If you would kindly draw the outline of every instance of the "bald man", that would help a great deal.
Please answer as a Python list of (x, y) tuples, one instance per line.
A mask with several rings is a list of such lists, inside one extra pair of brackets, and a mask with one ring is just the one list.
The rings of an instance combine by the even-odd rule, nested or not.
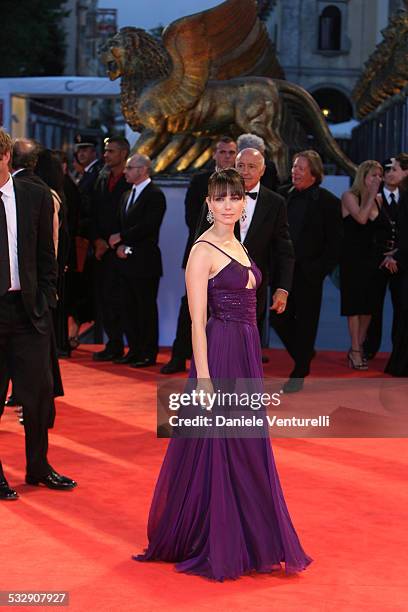
[(128, 343), (129, 350), (125, 356), (114, 360), (117, 364), (127, 364), (137, 368), (147, 367), (155, 364), (158, 351), (158, 322), (157, 297), (162, 268), (161, 253), (158, 245), (160, 228), (166, 209), (165, 194), (150, 180), (151, 160), (147, 156), (136, 154), (127, 159), (124, 170), (127, 183), (133, 187), (123, 195), (120, 205), (120, 231), (110, 236), (109, 245), (112, 249), (116, 249), (121, 286), (121, 301), (123, 317), (123, 324)]

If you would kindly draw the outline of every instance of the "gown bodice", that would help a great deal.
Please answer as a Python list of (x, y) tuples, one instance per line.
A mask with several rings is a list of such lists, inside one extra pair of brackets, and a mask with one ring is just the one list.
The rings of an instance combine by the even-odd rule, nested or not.
[[(232, 321), (256, 325), (256, 290), (261, 285), (262, 275), (259, 269), (248, 255), (251, 266), (246, 266), (212, 243), (205, 241), (196, 241), (199, 242), (204, 242), (213, 246), (225, 255), (230, 258), (230, 262), (225, 266), (213, 277), (208, 282), (208, 303), (211, 317), (227, 322)], [(255, 282), (255, 287), (248, 288), (250, 277), (251, 271)]]

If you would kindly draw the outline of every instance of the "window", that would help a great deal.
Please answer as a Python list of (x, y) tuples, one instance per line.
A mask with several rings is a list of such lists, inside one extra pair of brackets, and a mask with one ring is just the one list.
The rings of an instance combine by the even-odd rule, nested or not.
[(318, 49), (322, 51), (341, 51), (341, 13), (338, 7), (331, 5), (324, 8), (319, 18), (319, 32)]

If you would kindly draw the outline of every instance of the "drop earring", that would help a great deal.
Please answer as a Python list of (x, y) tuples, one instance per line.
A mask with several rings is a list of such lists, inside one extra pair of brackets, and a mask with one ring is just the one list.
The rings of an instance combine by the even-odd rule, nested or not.
[(210, 222), (210, 224), (214, 223), (214, 217), (213, 213), (211, 209), (208, 209), (208, 212), (206, 217), (209, 224)]
[(245, 221), (247, 217), (247, 213), (245, 207), (244, 207), (242, 211), (240, 219), (242, 223), (243, 222)]

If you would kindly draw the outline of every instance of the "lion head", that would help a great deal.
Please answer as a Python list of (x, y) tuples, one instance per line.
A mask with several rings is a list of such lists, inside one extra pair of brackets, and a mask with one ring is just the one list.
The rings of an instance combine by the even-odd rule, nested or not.
[(159, 41), (143, 29), (131, 27), (124, 27), (106, 42), (100, 50), (100, 55), (103, 62), (107, 67), (107, 73), (110, 79), (114, 80), (120, 77), (133, 78), (140, 82), (145, 82), (168, 76), (171, 61), (167, 52)]

